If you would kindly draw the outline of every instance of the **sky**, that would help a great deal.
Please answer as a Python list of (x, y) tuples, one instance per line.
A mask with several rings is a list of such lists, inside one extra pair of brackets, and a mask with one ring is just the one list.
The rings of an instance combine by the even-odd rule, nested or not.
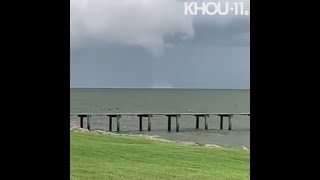
[[(107, 0), (70, 0), (70, 74), (71, 88), (181, 88), (204, 89), (250, 89), (250, 15), (236, 15), (230, 10), (227, 15), (202, 15), (200, 10), (197, 15), (185, 15), (184, 2), (198, 2), (200, 6), (202, 2), (219, 2), (212, 0)], [(222, 9), (226, 8), (224, 2), (229, 2), (229, 7), (235, 7), (233, 3), (240, 1), (228, 0), (220, 0)], [(249, 0), (244, 0), (244, 10), (250, 10)]]

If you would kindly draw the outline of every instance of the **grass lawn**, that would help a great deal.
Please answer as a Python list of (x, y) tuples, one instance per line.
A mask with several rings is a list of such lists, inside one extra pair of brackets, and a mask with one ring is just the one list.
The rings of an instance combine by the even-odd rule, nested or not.
[(94, 179), (101, 180), (142, 180), (161, 179), (168, 180), (172, 179), (191, 180), (215, 180), (226, 179), (231, 180), (250, 179), (250, 156), (249, 152), (244, 150), (222, 149), (183, 145), (163, 142), (136, 137), (117, 136), (86, 133), (71, 132), (71, 150), (70, 154), (71, 168), (71, 180), (81, 179), (86, 180)]

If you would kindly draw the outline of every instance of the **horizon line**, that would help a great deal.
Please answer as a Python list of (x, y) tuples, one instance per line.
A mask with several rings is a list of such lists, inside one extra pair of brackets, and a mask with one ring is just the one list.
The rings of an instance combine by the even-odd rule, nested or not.
[(70, 89), (164, 89), (181, 90), (189, 90), (187, 89), (194, 90), (250, 90), (250, 88), (180, 88), (168, 87), (170, 88), (162, 87), (157, 88), (151, 87), (70, 87)]

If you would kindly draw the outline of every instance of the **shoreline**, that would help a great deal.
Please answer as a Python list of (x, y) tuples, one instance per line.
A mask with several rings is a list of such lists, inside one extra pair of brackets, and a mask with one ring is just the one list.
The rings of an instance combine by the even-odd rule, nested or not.
[(89, 131), (89, 130), (81, 128), (77, 126), (74, 126), (74, 124), (71, 124), (70, 127), (70, 132), (79, 132), (88, 133), (99, 134), (116, 136), (135, 137), (145, 138), (146, 139), (164, 142), (171, 143), (179, 144), (183, 145), (196, 146), (209, 148), (230, 149), (240, 149), (248, 151), (250, 151), (250, 149), (244, 146), (240, 147), (242, 148), (229, 147), (225, 147), (213, 144), (202, 144), (194, 142), (182, 141), (175, 141), (159, 138), (158, 137), (160, 136), (155, 136), (143, 134), (131, 134), (119, 133), (109, 132), (98, 130)]

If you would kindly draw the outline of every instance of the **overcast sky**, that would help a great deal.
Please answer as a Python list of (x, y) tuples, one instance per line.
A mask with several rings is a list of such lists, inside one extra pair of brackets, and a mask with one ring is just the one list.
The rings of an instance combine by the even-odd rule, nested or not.
[[(122, 87), (127, 88), (207, 88), (230, 89), (250, 89), (250, 16), (234, 16), (230, 10), (228, 15), (222, 16), (217, 14), (212, 16), (206, 15), (193, 16), (184, 14), (184, 0), (71, 0), (70, 48), (71, 56), (71, 87), (112, 88)], [(244, 9), (249, 10), (249, 0), (244, 0)], [(193, 1), (204, 2), (203, 0), (191, 0)], [(229, 0), (233, 8), (232, 3), (237, 1)]]

